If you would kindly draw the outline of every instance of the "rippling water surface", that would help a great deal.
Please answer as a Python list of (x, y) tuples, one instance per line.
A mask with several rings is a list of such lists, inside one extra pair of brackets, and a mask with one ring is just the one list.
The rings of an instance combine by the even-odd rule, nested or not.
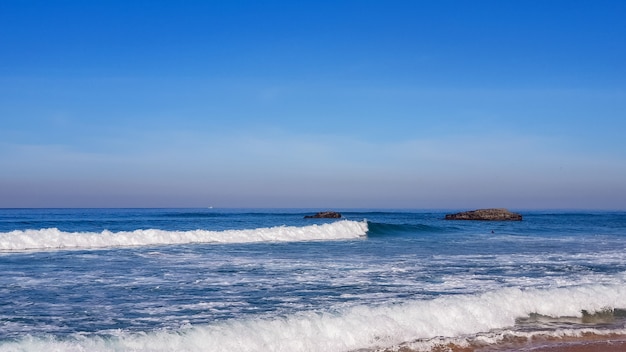
[(269, 210), (231, 209), (1, 209), (0, 218), (0, 351), (33, 351), (51, 348), (60, 351), (346, 351), (383, 349), (410, 345), (414, 349), (427, 349), (437, 340), (469, 341), (536, 332), (544, 334), (576, 334), (586, 329), (596, 334), (623, 333), (623, 310), (626, 306), (626, 212), (522, 212), (522, 222), (481, 222), (445, 221), (440, 211), (408, 211), (344, 210), (342, 220), (302, 218), (313, 211), (294, 209)]

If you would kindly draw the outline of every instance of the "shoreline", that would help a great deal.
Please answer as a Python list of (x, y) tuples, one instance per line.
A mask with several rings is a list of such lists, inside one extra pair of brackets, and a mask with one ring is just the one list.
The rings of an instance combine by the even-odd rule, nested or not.
[(599, 351), (606, 352), (621, 352), (626, 351), (626, 335), (606, 335), (586, 334), (579, 337), (545, 338), (538, 338), (528, 341), (524, 344), (520, 345), (498, 346), (498, 345), (487, 347), (483, 349), (480, 348), (472, 350), (467, 350), (467, 352), (507, 351), (557, 352), (595, 352)]
[(580, 336), (559, 336), (537, 335), (530, 337), (512, 336), (505, 338), (501, 341), (491, 343), (478, 340), (460, 342), (428, 340), (418, 341), (376, 351), (392, 352), (595, 352), (599, 351), (606, 352), (626, 352), (626, 334), (620, 333), (602, 334), (586, 333)]
[(576, 343), (558, 344), (554, 346), (550, 346), (540, 347), (527, 350), (534, 352), (595, 352), (599, 351), (606, 352), (621, 352), (626, 351), (626, 341), (622, 340), (615, 341), (610, 340), (606, 341), (600, 341), (585, 343)]

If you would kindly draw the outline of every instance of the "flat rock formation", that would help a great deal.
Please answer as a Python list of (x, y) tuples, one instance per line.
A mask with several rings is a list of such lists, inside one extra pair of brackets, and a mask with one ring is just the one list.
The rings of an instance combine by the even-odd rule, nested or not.
[(447, 214), (445, 217), (446, 220), (472, 220), (495, 221), (522, 221), (522, 215), (508, 211), (507, 209), (499, 209), (481, 209), (470, 211), (462, 212), (454, 214)]
[(324, 212), (319, 212), (314, 215), (307, 215), (303, 217), (305, 218), (341, 218), (342, 215), (340, 213), (331, 211), (328, 211)]

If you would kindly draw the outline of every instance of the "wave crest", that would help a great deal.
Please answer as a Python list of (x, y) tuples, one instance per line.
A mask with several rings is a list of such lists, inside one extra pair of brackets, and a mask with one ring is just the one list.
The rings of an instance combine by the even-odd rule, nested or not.
[(83, 249), (175, 244), (202, 243), (238, 243), (271, 242), (316, 241), (354, 239), (365, 236), (368, 230), (367, 222), (344, 220), (320, 225), (316, 224), (301, 227), (291, 226), (278, 226), (274, 227), (240, 230), (211, 231), (207, 230), (171, 231), (156, 229), (142, 229), (131, 231), (112, 232), (107, 230), (100, 232), (65, 232), (55, 228), (32, 230), (18, 230), (0, 234), (0, 251), (44, 250), (55, 249)]
[[(309, 352), (387, 349), (397, 350), (404, 346), (422, 350), (447, 342), (464, 345), (473, 341), (497, 343), (509, 336), (534, 336), (524, 331), (515, 330), (516, 319), (539, 314), (556, 317), (563, 316), (582, 317), (585, 313), (602, 312), (618, 307), (626, 307), (626, 287), (622, 285), (592, 285), (586, 286), (539, 290), (535, 289), (525, 290), (510, 288), (477, 295), (448, 296), (426, 301), (415, 301), (397, 305), (359, 306), (336, 312), (302, 312), (282, 317), (224, 321), (209, 325), (183, 327), (177, 331), (162, 331), (139, 334), (117, 331), (104, 336), (89, 336), (64, 340), (55, 338), (50, 339), (29, 337), (16, 341), (4, 343), (0, 342), (0, 351), (31, 351), (52, 350), (64, 352), (89, 350), (98, 352), (123, 351), (153, 352), (218, 350), (226, 352), (233, 351), (304, 351)], [(553, 330), (547, 329), (537, 332), (545, 336), (562, 337), (564, 333), (577, 334), (583, 333), (606, 334), (625, 333), (623, 326), (610, 328), (602, 325), (579, 326), (585, 329)]]

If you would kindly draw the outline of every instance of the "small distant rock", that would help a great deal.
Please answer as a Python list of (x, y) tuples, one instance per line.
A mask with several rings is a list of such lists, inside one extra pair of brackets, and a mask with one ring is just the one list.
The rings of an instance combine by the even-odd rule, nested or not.
[(313, 215), (307, 215), (303, 217), (305, 218), (341, 218), (342, 216), (340, 213), (331, 211), (328, 211), (324, 212), (319, 212)]
[(495, 221), (522, 221), (522, 215), (515, 213), (511, 212), (506, 209), (498, 208), (500, 209), (481, 209), (470, 211), (462, 212), (454, 214), (447, 214), (445, 217), (446, 220), (472, 220)]

